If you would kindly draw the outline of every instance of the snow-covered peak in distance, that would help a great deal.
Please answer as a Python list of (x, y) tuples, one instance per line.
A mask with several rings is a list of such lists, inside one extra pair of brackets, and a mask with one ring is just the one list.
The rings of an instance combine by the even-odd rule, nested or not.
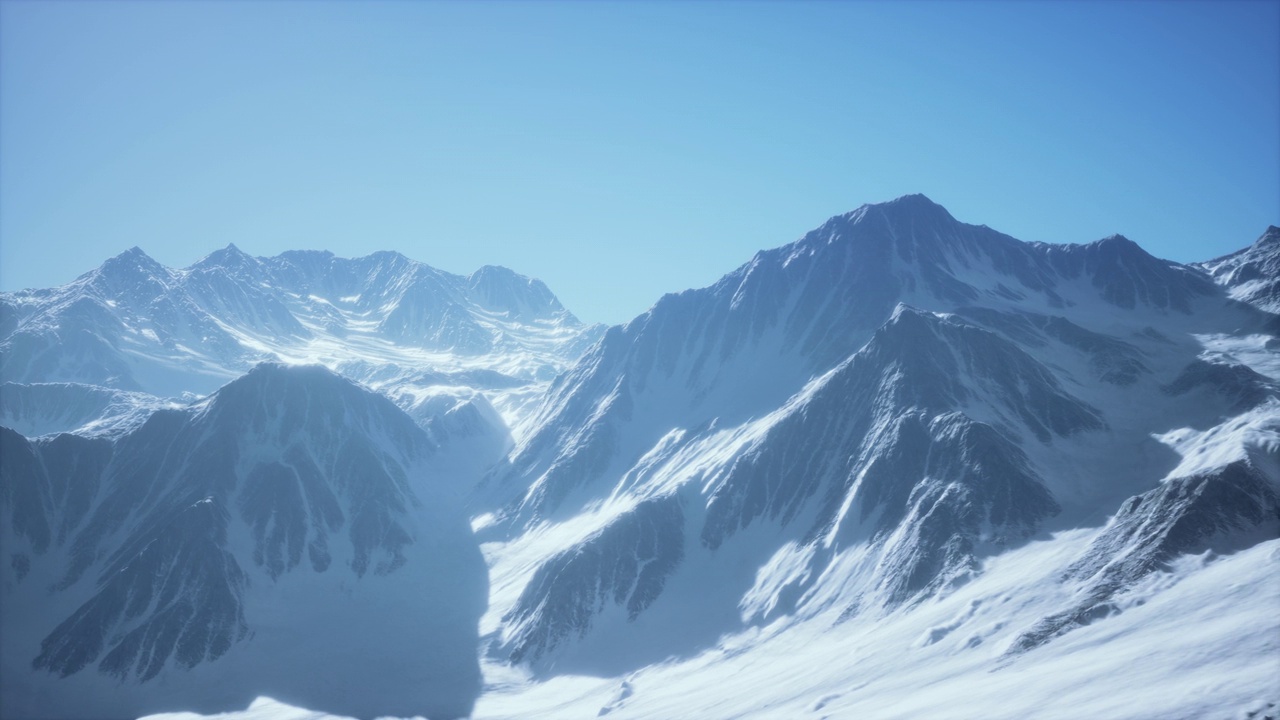
[(409, 411), (444, 392), (464, 403), (484, 392), (509, 424), (517, 424), (530, 397), (578, 356), (602, 330), (580, 323), (541, 282), (498, 267), (484, 267), (469, 277), (446, 273), (392, 251), (347, 260), (322, 251), (295, 251), (268, 258), (253, 257), (230, 244), (184, 269), (165, 268), (136, 247), (108, 260), (102, 266), (59, 288), (0, 294), (0, 378), (17, 383), (73, 382), (165, 396), (207, 393), (264, 360), (322, 364), (394, 396)]
[(142, 308), (166, 294), (178, 279), (178, 275), (154, 260), (137, 246), (108, 259), (98, 268), (73, 281), (72, 286), (79, 286), (80, 294), (111, 298), (118, 303), (125, 303), (134, 308)]
[(573, 318), (545, 284), (539, 280), (522, 276), (502, 266), (485, 265), (466, 278), (471, 299), (478, 305), (495, 312), (507, 314), (511, 319), (527, 321), (558, 321), (564, 318)]
[(168, 275), (169, 270), (157, 262), (138, 246), (134, 246), (106, 260), (95, 274), (104, 277), (112, 277), (135, 274)]
[(116, 434), (141, 424), (154, 410), (175, 405), (170, 401), (163, 401), (148, 395), (90, 385), (62, 383), (19, 384), (6, 382), (0, 384), (0, 424), (29, 437), (69, 432), (87, 436)]
[(1200, 268), (1209, 273), (1214, 281), (1228, 288), (1233, 297), (1253, 304), (1268, 311), (1280, 313), (1280, 228), (1273, 225), (1251, 246), (1226, 256), (1198, 264)]
[(231, 270), (254, 272), (260, 270), (261, 264), (257, 259), (244, 252), (233, 243), (229, 243), (226, 247), (213, 252), (198, 261), (187, 269), (191, 271), (210, 270), (216, 268)]

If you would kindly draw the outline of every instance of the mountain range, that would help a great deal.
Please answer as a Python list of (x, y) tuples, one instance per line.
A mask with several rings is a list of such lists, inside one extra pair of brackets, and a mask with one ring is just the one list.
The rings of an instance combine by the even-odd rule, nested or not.
[(231, 246), (179, 271), (132, 249), (62, 288), (0, 294), (0, 510), (3, 532), (3, 717), (124, 717), (182, 711), (288, 717), (297, 708), (356, 717), (1192, 717), (1259, 718), (1280, 712), (1280, 303), (1280, 228), (1235, 254), (1189, 266), (1156, 258), (1120, 235), (1078, 246), (1029, 243), (957, 219), (919, 194), (837, 215), (791, 244), (762, 252), (709, 287), (666, 295), (630, 323), (608, 328), (580, 324), (543, 284), (499, 267), (455, 276), (389, 252), (351, 260), (309, 250), (256, 259)]

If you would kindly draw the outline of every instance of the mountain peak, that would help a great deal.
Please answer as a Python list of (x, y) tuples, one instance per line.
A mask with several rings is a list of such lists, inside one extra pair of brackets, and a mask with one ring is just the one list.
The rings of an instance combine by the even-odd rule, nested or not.
[(1113, 234), (1089, 244), (1085, 247), (1109, 261), (1124, 257), (1139, 258), (1145, 261), (1161, 262), (1134, 241), (1121, 234)]
[(904, 216), (915, 216), (944, 217), (950, 220), (955, 220), (946, 209), (923, 194), (916, 193), (901, 196), (892, 200), (880, 203), (871, 204), (865, 207), (877, 209), (893, 217)]
[(878, 204), (886, 206), (922, 207), (937, 208), (942, 208), (942, 206), (936, 203), (922, 193), (914, 193), (904, 195), (889, 201)]
[(212, 267), (218, 267), (230, 269), (256, 264), (256, 259), (245, 253), (233, 243), (229, 243), (228, 245), (207, 255), (192, 266), (192, 269), (200, 269)]
[(492, 277), (507, 279), (525, 279), (523, 276), (506, 267), (498, 265), (483, 265), (471, 274), (468, 279), (474, 282), (481, 278)]
[(379, 250), (365, 256), (375, 261), (387, 261), (399, 263), (402, 262), (415, 262), (400, 252), (392, 250)]
[(146, 252), (136, 245), (108, 259), (104, 264), (111, 263), (126, 263), (135, 264), (139, 262), (154, 261)]
[(486, 265), (479, 268), (468, 277), (466, 283), (472, 300), (486, 309), (507, 314), (512, 319), (550, 318), (568, 313), (547, 286), (539, 280), (522, 275), (502, 266)]
[[(286, 434), (307, 423), (314, 435), (323, 436), (346, 424), (375, 423), (396, 438), (406, 438), (418, 434), (419, 428), (392, 401), (321, 365), (263, 362), (253, 367), (250, 371), (226, 384), (204, 402), (206, 410), (218, 416), (240, 418), (239, 423), (263, 416), (278, 416), (286, 419), (281, 428)], [(429, 450), (431, 443), (423, 439), (412, 443)]]
[(322, 385), (329, 385), (332, 390), (357, 386), (353, 382), (319, 364), (293, 364), (271, 361), (265, 361), (257, 364), (246, 373), (228, 383), (222, 390), (226, 390), (233, 387), (253, 387), (259, 390), (265, 385), (273, 383), (316, 383)]
[(135, 246), (106, 260), (99, 269), (99, 274), (114, 277), (125, 275), (148, 275), (159, 276), (167, 274), (167, 269), (151, 257), (139, 247)]

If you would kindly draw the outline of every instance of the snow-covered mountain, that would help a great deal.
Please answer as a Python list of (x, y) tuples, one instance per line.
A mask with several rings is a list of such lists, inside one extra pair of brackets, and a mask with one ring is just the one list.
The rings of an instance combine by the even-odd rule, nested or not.
[[(1279, 247), (1275, 227), (1244, 251), (1194, 266), (1160, 260), (1119, 235), (1083, 245), (1032, 244), (957, 219), (917, 194), (838, 215), (791, 244), (761, 253), (711, 286), (665, 296), (632, 322), (605, 330), (582, 327), (541, 284), (495, 267), (462, 279), (385, 252), (350, 261), (307, 251), (253, 259), (229, 247), (184, 270), (168, 270), (128, 252), (65, 288), (2, 296), (3, 406), (5, 451), (6, 589), (33, 618), (5, 656), (4, 679), (35, 677), (22, 691), (117, 698), (124, 709), (216, 711), (249, 707), (244, 718), (311, 716), (289, 705), (350, 715), (474, 712), (474, 717), (1265, 717), (1280, 707), (1280, 320), (1273, 299)], [(307, 642), (358, 648), (356, 685), (304, 679), (281, 669), (304, 627), (327, 629)], [(426, 684), (373, 677), (388, 663), (417, 672), (469, 643), (485, 677), (459, 678), (439, 706)], [(198, 396), (263, 359), (318, 362), (383, 394), (390, 402), (319, 369), (263, 365), (206, 398), (155, 400), (186, 390)], [(468, 630), (409, 662), (410, 647), (436, 647), (437, 612)], [(162, 600), (171, 596), (216, 598), (198, 622)], [(476, 541), (488, 567), (488, 610), (473, 578)], [(306, 613), (281, 612), (282, 587), (309, 599)], [(330, 635), (340, 612), (368, 624)], [(475, 535), (451, 531), (465, 513)], [(427, 567), (447, 561), (458, 582)]]
[[(1265, 304), (1222, 275), (1223, 260), (1207, 270), (1159, 260), (1121, 236), (1073, 247), (1023, 243), (984, 227), (965, 225), (922, 196), (909, 196), (837, 217), (792, 244), (761, 254), (711, 287), (663, 297), (648, 313), (610, 331), (574, 368), (553, 383), (531, 431), (487, 480), (481, 501), (493, 510), (477, 522), (490, 561), (494, 594), (485, 625), (492, 661), (524, 667), (532, 687), (510, 697), (537, 698), (564, 673), (626, 677), (615, 700), (594, 707), (623, 716), (662, 716), (677, 693), (637, 680), (709, 662), (712, 655), (751, 653), (755, 637), (814, 632), (854, 638), (880, 623), (944, 604), (980, 579), (1007, 597), (1020, 577), (987, 577), (1001, 556), (1047, 543), (1058, 560), (1037, 591), (1059, 599), (1023, 603), (973, 643), (979, 668), (988, 671), (1046, 656), (1086, 625), (1121, 612), (1133, 594), (1188, 555), (1280, 547), (1280, 323)], [(1275, 696), (1280, 624), (1254, 607), (1244, 614), (1273, 637), (1255, 672), (1236, 676), (1216, 698), (1229, 705)], [(711, 692), (681, 699), (694, 715), (712, 715), (723, 698)], [(781, 697), (762, 689), (753, 706), (762, 717), (796, 715), (771, 705)], [(1255, 572), (1249, 581), (1274, 611), (1280, 589)], [(1232, 256), (1239, 267), (1265, 267), (1266, 237), (1247, 256)], [(850, 660), (844, 682), (874, 682)], [(921, 655), (895, 647), (905, 665)], [(939, 678), (955, 666), (938, 661)]]
[(7, 717), (117, 718), (178, 709), (213, 711), (241, 708), (263, 693), (351, 715), (458, 717), (468, 714), (480, 688), (475, 626), (486, 605), (486, 570), (452, 484), (432, 463), (440, 448), (392, 402), (318, 367), (260, 366), (192, 407), (157, 410), (145, 423), (114, 438), (65, 434), (33, 440), (0, 428), (3, 534), (4, 712)]
[(34, 437), (69, 432), (81, 435), (114, 434), (142, 423), (158, 408), (180, 406), (177, 402), (161, 400), (147, 394), (76, 383), (47, 383), (27, 384), (0, 382), (0, 426), (8, 427), (28, 437)]
[(1232, 297), (1248, 302), (1271, 312), (1280, 312), (1280, 228), (1272, 226), (1251, 246), (1226, 256), (1196, 265), (1211, 275), (1214, 281), (1228, 288)]
[(253, 258), (231, 245), (180, 271), (164, 267), (136, 247), (108, 260), (101, 267), (60, 288), (0, 294), (0, 377), (11, 383), (79, 383), (164, 397), (208, 393), (263, 361), (321, 364), (385, 393), (424, 423), (441, 410), (476, 401), (483, 415), (518, 425), (523, 408), (548, 380), (569, 365), (597, 336), (601, 328), (585, 326), (564, 308), (544, 284), (500, 267), (484, 267), (467, 277), (450, 274), (388, 251), (356, 259), (338, 258), (327, 252), (297, 251), (270, 258)]

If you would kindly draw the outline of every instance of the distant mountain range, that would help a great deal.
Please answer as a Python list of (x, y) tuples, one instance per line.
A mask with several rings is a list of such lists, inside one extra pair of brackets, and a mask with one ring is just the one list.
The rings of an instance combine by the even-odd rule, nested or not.
[(664, 296), (631, 323), (609, 328), (582, 325), (542, 283), (493, 266), (462, 278), (388, 252), (351, 260), (309, 250), (255, 259), (230, 246), (181, 271), (163, 267), (134, 248), (63, 288), (0, 294), (0, 514), (3, 518), (3, 717), (127, 717), (151, 712), (243, 710), (258, 696), (337, 715), (452, 717), (1257, 717), (1277, 714), (1280, 673), (1280, 228), (1233, 255), (1189, 266), (1157, 259), (1123, 236), (1070, 246), (1029, 243), (961, 221), (919, 194), (839, 215), (791, 244), (761, 253), (711, 286)]

